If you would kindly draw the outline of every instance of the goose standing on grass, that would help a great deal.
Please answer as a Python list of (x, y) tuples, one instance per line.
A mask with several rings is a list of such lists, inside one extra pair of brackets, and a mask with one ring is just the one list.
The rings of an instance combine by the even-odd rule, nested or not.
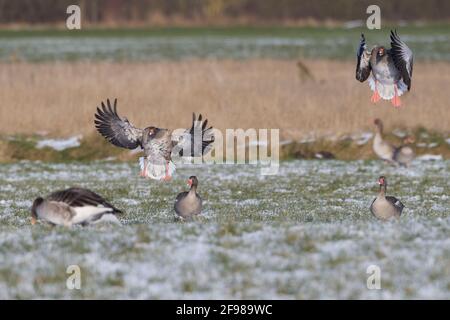
[(181, 217), (185, 219), (201, 213), (202, 209), (202, 198), (197, 194), (198, 180), (196, 176), (191, 176), (187, 182), (190, 187), (190, 190), (178, 194), (175, 201), (174, 208), (176, 213)]
[(387, 182), (386, 178), (384, 176), (380, 176), (378, 180), (379, 186), (380, 186), (380, 190), (378, 195), (371, 204), (370, 209), (371, 213), (376, 217), (383, 220), (387, 220), (393, 217), (399, 218), (402, 212), (404, 205), (396, 198), (392, 196), (386, 196)]
[(395, 147), (383, 139), (383, 123), (380, 119), (376, 119), (375, 118), (374, 123), (376, 127), (376, 131), (375, 136), (373, 142), (373, 149), (376, 155), (381, 159), (392, 164), (397, 164), (394, 160), (394, 155)]
[(415, 157), (415, 154), (413, 150), (410, 146), (411, 144), (415, 142), (415, 141), (414, 137), (409, 136), (404, 139), (403, 144), (404, 145), (402, 145), (394, 149), (393, 160), (399, 164), (405, 167), (409, 167), (412, 161)]
[(85, 226), (90, 224), (99, 222), (101, 220), (120, 223), (115, 214), (123, 212), (108, 202), (101, 196), (87, 189), (79, 188), (70, 188), (68, 189), (54, 192), (45, 198), (39, 197), (35, 199), (31, 209), (31, 223), (34, 224), (40, 219), (54, 225), (72, 226), (78, 224)]
[(116, 146), (129, 149), (134, 149), (140, 147), (144, 152), (144, 157), (140, 158), (141, 176), (158, 180), (170, 180), (172, 175), (175, 171), (175, 166), (172, 161), (172, 155), (177, 154), (182, 157), (197, 157), (205, 155), (211, 150), (214, 139), (213, 131), (212, 127), (207, 128), (207, 120), (202, 121), (202, 114), (197, 119), (194, 113), (191, 128), (186, 130), (178, 137), (173, 139), (171, 130), (150, 126), (143, 129), (134, 127), (126, 118), (120, 118), (117, 112), (117, 99), (114, 100), (113, 107), (108, 98), (106, 105), (102, 102), (95, 115), (95, 126), (99, 133), (111, 143)]
[(387, 49), (382, 46), (376, 46), (369, 52), (366, 45), (364, 34), (361, 34), (361, 39), (357, 54), (356, 79), (362, 82), (368, 79), (371, 90), (374, 92), (371, 99), (374, 104), (382, 98), (386, 100), (391, 100), (392, 105), (399, 108), (401, 105), (400, 96), (410, 90), (413, 67), (413, 54), (409, 47), (401, 40), (396, 31), (391, 31), (390, 37), (391, 41), (391, 49)]

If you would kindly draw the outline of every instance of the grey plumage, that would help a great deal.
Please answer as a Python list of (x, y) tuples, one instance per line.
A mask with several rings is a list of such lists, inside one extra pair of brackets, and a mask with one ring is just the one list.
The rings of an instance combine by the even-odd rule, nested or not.
[(373, 102), (377, 102), (380, 97), (387, 100), (392, 99), (395, 106), (400, 106), (400, 101), (399, 97), (405, 92), (410, 90), (411, 84), (413, 65), (413, 54), (409, 47), (401, 40), (396, 31), (391, 31), (390, 37), (391, 41), (391, 49), (386, 49), (382, 46), (375, 46), (371, 51), (367, 51), (366, 39), (362, 33), (357, 53), (356, 79), (362, 83), (369, 78), (369, 84), (374, 93)]
[(371, 213), (376, 217), (382, 220), (387, 220), (394, 217), (398, 218), (401, 216), (404, 206), (402, 202), (396, 198), (392, 196), (386, 196), (387, 182), (386, 178), (384, 176), (380, 176), (378, 182), (380, 186), (380, 190), (378, 195), (373, 201), (370, 208)]
[(179, 193), (176, 198), (175, 202), (174, 207), (175, 212), (181, 217), (186, 219), (196, 215), (200, 214), (202, 210), (202, 198), (197, 194), (198, 180), (196, 176), (191, 176), (188, 180), (188, 184), (190, 184), (190, 190), (185, 192)]
[(409, 167), (411, 163), (414, 159), (415, 155), (414, 151), (410, 145), (410, 144), (414, 142), (416, 140), (412, 137), (407, 137), (404, 141), (403, 145), (400, 146), (395, 148), (393, 155), (393, 160), (399, 164), (405, 167)]
[(100, 219), (107, 214), (114, 215), (122, 212), (99, 195), (87, 189), (79, 188), (69, 188), (69, 189), (53, 192), (45, 198), (39, 197), (34, 201), (31, 209), (32, 223), (34, 224), (38, 218), (51, 224), (69, 226), (76, 224), (87, 225)]

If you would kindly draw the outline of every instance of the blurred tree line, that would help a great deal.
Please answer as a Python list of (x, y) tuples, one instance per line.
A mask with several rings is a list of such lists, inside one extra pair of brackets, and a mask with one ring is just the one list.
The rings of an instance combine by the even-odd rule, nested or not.
[(353, 20), (366, 18), (366, 8), (371, 4), (376, 4), (380, 6), (383, 20), (447, 20), (450, 16), (450, 0), (444, 0), (340, 0), (177, 0), (14, 0), (0, 0), (0, 23), (46, 23), (63, 22), (67, 18), (66, 9), (69, 4), (80, 4), (84, 21), (92, 23), (113, 22), (135, 22), (152, 23), (152, 19), (156, 16), (169, 19), (176, 17), (186, 20), (213, 22), (218, 18), (223, 18), (231, 21), (245, 18), (249, 21), (262, 23), (273, 22), (292, 21), (304, 19), (327, 20)]

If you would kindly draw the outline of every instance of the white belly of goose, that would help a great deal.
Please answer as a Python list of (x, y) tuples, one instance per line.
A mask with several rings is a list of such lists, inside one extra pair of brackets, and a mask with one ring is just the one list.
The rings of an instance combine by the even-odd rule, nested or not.
[(113, 209), (101, 206), (95, 207), (97, 206), (85, 206), (81, 207), (76, 207), (72, 208), (75, 213), (75, 215), (72, 219), (72, 224), (78, 224), (88, 222), (90, 222), (92, 219), (101, 218), (97, 216), (100, 214), (112, 213)]

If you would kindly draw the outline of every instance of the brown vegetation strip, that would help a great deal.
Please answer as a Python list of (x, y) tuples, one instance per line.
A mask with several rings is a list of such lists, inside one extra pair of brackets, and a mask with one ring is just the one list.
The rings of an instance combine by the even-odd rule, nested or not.
[(94, 132), (93, 117), (97, 105), (106, 97), (118, 98), (119, 113), (138, 126), (154, 124), (163, 127), (176, 128), (189, 126), (192, 111), (205, 114), (213, 125), (221, 129), (230, 128), (280, 128), (282, 138), (298, 138), (313, 132), (317, 135), (340, 134), (372, 129), (372, 122), (375, 117), (383, 118), (387, 129), (398, 127), (405, 128), (423, 127), (443, 132), (450, 128), (450, 63), (422, 63), (415, 65), (411, 92), (402, 98), (404, 105), (401, 109), (394, 109), (387, 100), (373, 106), (370, 102), (371, 93), (367, 83), (361, 84), (354, 79), (355, 64), (348, 62), (305, 60), (298, 66), (297, 61), (269, 60), (227, 61), (194, 61), (142, 63), (108, 63), (102, 62), (29, 64), (25, 63), (1, 64), (0, 83), (0, 133), (7, 134), (47, 132), (54, 136), (88, 135)]

